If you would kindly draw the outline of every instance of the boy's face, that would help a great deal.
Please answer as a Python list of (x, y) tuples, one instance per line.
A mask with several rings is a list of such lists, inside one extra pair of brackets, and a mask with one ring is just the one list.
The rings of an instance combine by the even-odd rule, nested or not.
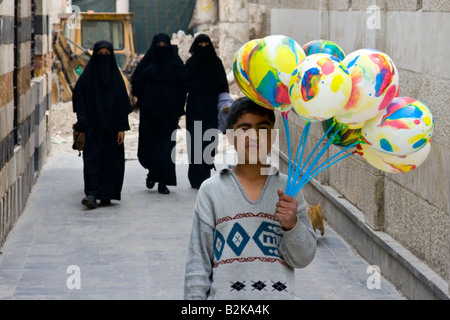
[(227, 135), (229, 142), (234, 145), (235, 150), (237, 151), (239, 164), (266, 164), (267, 155), (271, 152), (273, 124), (267, 115), (264, 116), (252, 113), (243, 113), (233, 127), (233, 131), (228, 130)]

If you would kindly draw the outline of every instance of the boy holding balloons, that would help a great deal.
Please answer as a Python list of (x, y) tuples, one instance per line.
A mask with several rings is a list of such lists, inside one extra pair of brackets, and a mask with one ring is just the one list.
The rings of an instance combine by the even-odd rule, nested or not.
[(266, 165), (266, 157), (270, 153), (274, 134), (275, 115), (273, 110), (263, 108), (248, 98), (241, 98), (235, 102), (229, 115), (227, 137), (234, 146), (238, 155), (238, 163), (234, 166), (227, 166), (214, 176), (204, 182), (198, 193), (186, 266), (185, 283), (185, 299), (295, 299), (295, 275), (294, 268), (305, 268), (314, 258), (317, 246), (316, 237), (306, 213), (306, 203), (300, 191), (294, 198), (283, 193), (287, 183), (287, 176), (278, 172), (276, 168)]

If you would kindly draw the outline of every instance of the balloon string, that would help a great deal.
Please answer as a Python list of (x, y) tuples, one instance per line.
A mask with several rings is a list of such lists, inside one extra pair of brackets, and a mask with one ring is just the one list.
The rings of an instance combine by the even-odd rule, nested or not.
[(353, 152), (343, 156), (335, 161), (327, 165), (326, 167), (319, 171), (316, 170), (316, 171), (301, 183), (301, 185), (297, 186), (296, 187), (294, 191), (292, 196), (295, 197), (300, 190), (311, 180), (323, 171), (327, 169), (327, 168), (344, 159), (352, 155), (355, 152)]
[(288, 112), (282, 112), (282, 116), (285, 129), (287, 143), (288, 153), (288, 159), (289, 157), (288, 164), (288, 180), (287, 184), (286, 189), (287, 190), (289, 186), (289, 182), (292, 175), (291, 152), (291, 145), (289, 128), (288, 119)]
[[(338, 153), (323, 163), (314, 170), (311, 174), (315, 174), (316, 172), (320, 173), (321, 172), (325, 169), (320, 170), (323, 166), (324, 166), (343, 153), (355, 147), (359, 144), (363, 142), (360, 141), (358, 141), (354, 143), (342, 150)], [(333, 162), (333, 164), (339, 161), (341, 161), (339, 160), (335, 162)], [(319, 170), (321, 171), (319, 172), (317, 171)], [(353, 151), (352, 155), (354, 153)]]
[[(294, 181), (296, 181), (300, 178), (300, 174), (305, 171), (304, 170), (306, 165), (310, 160), (314, 153), (316, 152), (320, 145), (323, 141), (328, 135), (331, 131), (336, 125), (337, 124), (334, 120), (333, 123), (330, 127), (317, 144), (307, 159), (303, 164), (300, 169), (301, 170), (298, 170), (293, 178), (293, 185), (295, 191), (295, 187), (296, 183)], [(292, 194), (288, 193), (287, 194), (292, 196)], [(290, 191), (294, 191), (292, 189), (292, 187)], [(308, 128), (308, 132), (309, 134), (309, 130)]]
[[(305, 184), (311, 180), (310, 177), (312, 177), (312, 178), (316, 176), (325, 170), (330, 166), (335, 164), (340, 161), (344, 159), (348, 156), (354, 154), (356, 151), (342, 157), (335, 161), (330, 164), (329, 164), (332, 160), (336, 158), (342, 154), (355, 147), (359, 144), (363, 142), (362, 141), (358, 141), (347, 147), (329, 159), (323, 163), (312, 172), (309, 177), (306, 177), (306, 183), (300, 182), (296, 187), (294, 191), (297, 193)], [(324, 168), (322, 167), (327, 166)]]
[[(300, 185), (306, 180), (317, 163), (322, 157), (323, 155), (328, 149), (331, 145), (336, 139), (337, 134), (340, 132), (343, 126), (341, 124), (339, 127), (329, 140), (325, 146), (319, 151), (318, 155), (314, 158), (312, 162), (308, 167), (300, 179), (295, 185), (294, 188), (294, 192), (299, 184)], [(316, 150), (322, 142), (325, 136), (326, 137), (327, 136), (330, 130), (328, 130), (324, 135), (317, 145), (310, 157), (314, 154)]]
[[(306, 120), (306, 124), (303, 130), (301, 138), (294, 161), (293, 168), (294, 168), (292, 174), (294, 177), (297, 176), (297, 173), (300, 169), (302, 163), (303, 155), (305, 150), (306, 142), (308, 138), (309, 132), (310, 126), (311, 128), (311, 122)], [(293, 181), (292, 176), (288, 179), (288, 186), (286, 192), (289, 195), (293, 186)], [(299, 156), (300, 150), (301, 151), (300, 158)]]

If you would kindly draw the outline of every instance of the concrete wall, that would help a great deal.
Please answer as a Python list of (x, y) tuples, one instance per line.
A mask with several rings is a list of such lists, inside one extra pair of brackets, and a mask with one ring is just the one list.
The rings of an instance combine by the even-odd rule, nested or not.
[[(450, 269), (450, 153), (449, 127), (445, 125), (450, 119), (448, 104), (450, 88), (450, 66), (447, 61), (450, 44), (443, 39), (450, 33), (450, 2), (436, 1), (331, 1), (275, 1), (251, 1), (254, 6), (263, 6), (270, 14), (270, 33), (290, 36), (302, 45), (312, 40), (324, 38), (338, 43), (347, 54), (362, 48), (374, 48), (386, 52), (396, 64), (400, 73), (400, 96), (409, 96), (420, 100), (426, 104), (434, 115), (436, 126), (430, 156), (422, 166), (412, 172), (401, 174), (388, 174), (373, 168), (357, 156), (350, 157), (318, 177), (318, 182), (330, 186), (364, 213), (365, 223), (375, 231), (384, 231), (424, 262), (444, 280), (449, 281)], [(295, 149), (302, 131), (304, 122), (293, 115), (292, 120)], [(312, 131), (310, 149), (324, 133), (319, 124)], [(339, 149), (333, 146), (328, 156), (334, 155)], [(328, 219), (334, 212), (325, 212)], [(286, 146), (282, 151), (286, 153)]]
[[(445, 125), (450, 119), (448, 104), (450, 88), (450, 65), (447, 61), (450, 44), (446, 40), (450, 31), (450, 1), (432, 0), (314, 0), (228, 0), (219, 2), (219, 14), (220, 54), (227, 69), (231, 66), (233, 54), (248, 40), (275, 34), (290, 36), (302, 45), (312, 40), (327, 39), (338, 43), (347, 54), (362, 48), (373, 48), (386, 52), (393, 60), (400, 71), (400, 95), (419, 99), (429, 107), (435, 118), (436, 129), (433, 137), (431, 154), (424, 164), (412, 172), (401, 174), (388, 174), (374, 168), (357, 156), (350, 157), (326, 171), (303, 190), (310, 203), (322, 202), (325, 218), (331, 223), (371, 262), (385, 267), (386, 275), (411, 297), (448, 297), (450, 277), (450, 128)], [(290, 118), (292, 149), (296, 150), (305, 122), (292, 114)], [(306, 152), (310, 151), (324, 134), (320, 124), (313, 124)], [(281, 157), (287, 160), (286, 138), (281, 133), (280, 138)], [(379, 247), (379, 243), (385, 243), (381, 248), (390, 254), (385, 260), (372, 246)], [(341, 150), (333, 145), (324, 157), (330, 157)], [(282, 119), (278, 117), (278, 127), (283, 133)], [(348, 226), (348, 221), (359, 221), (352, 228)], [(408, 271), (411, 278), (407, 280), (404, 273)], [(347, 205), (335, 205), (342, 200)], [(418, 283), (426, 289), (418, 290)], [(282, 169), (287, 171), (286, 160)], [(404, 255), (394, 248), (401, 248)], [(358, 238), (356, 229), (362, 232)]]
[[(50, 104), (49, 93), (51, 88), (49, 80), (51, 75), (51, 42), (49, 17), (47, 12), (50, 1), (35, 0), (34, 16), (32, 21), (32, 0), (17, 0), (17, 35), (14, 34), (15, 14), (15, 0), (2, 0), (0, 5), (0, 98), (0, 244), (4, 241), (8, 233), (14, 225), (23, 209), (34, 182), (36, 173), (40, 170), (50, 147), (49, 139), (48, 122)], [(17, 68), (17, 88), (14, 90), (14, 77), (15, 61)], [(19, 49), (16, 57), (14, 53), (15, 39)], [(35, 43), (34, 55), (32, 55), (32, 41)], [(15, 117), (17, 121), (17, 129), (14, 128)]]

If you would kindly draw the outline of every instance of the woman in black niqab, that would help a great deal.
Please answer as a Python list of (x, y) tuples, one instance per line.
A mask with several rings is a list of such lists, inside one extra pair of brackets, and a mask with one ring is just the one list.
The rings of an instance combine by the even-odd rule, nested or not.
[(186, 113), (186, 128), (190, 136), (187, 140), (188, 146), (189, 165), (188, 176), (191, 186), (198, 189), (203, 181), (210, 177), (212, 168), (214, 168), (213, 162), (216, 148), (208, 148), (211, 152), (205, 155), (205, 149), (211, 144), (218, 145), (218, 130), (215, 135), (208, 134), (209, 141), (204, 141), (206, 137), (205, 132), (210, 129), (218, 129), (218, 112), (217, 107), (219, 94), (229, 91), (228, 83), (223, 63), (216, 53), (212, 42), (207, 34), (200, 34), (195, 39), (190, 49), (191, 57), (186, 61), (187, 73), (187, 84), (189, 95), (187, 100)]
[(176, 186), (176, 169), (172, 153), (177, 142), (172, 139), (172, 134), (177, 130), (179, 117), (183, 116), (186, 96), (185, 81), (185, 66), (178, 54), (178, 47), (171, 44), (170, 37), (164, 33), (154, 35), (151, 46), (136, 68), (132, 78), (132, 91), (137, 100), (137, 106), (140, 110), (139, 140), (138, 149), (138, 158), (141, 165), (148, 170), (146, 185), (150, 190), (158, 182), (158, 192), (164, 194), (170, 193), (168, 186)]
[(129, 97), (115, 58), (112, 43), (105, 41), (99, 41), (94, 46), (93, 54), (79, 79), (73, 91), (73, 109), (77, 116), (77, 123), (73, 126), (76, 134), (85, 134), (85, 146), (83, 150), (84, 174), (84, 189), (86, 197), (82, 199), (82, 204), (91, 209), (97, 208), (97, 199), (103, 204), (109, 204), (111, 200), (121, 200), (121, 191), (123, 183), (125, 166), (124, 145), (124, 132), (130, 129), (128, 119), (128, 115), (132, 110)]

